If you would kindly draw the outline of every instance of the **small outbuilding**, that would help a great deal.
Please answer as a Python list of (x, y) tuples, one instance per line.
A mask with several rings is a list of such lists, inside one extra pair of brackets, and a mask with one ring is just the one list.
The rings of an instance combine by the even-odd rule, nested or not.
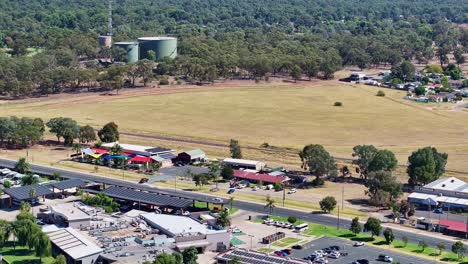
[(191, 164), (189, 163), (199, 162), (204, 160), (206, 156), (205, 152), (199, 149), (195, 149), (193, 150), (192, 150), (184, 152), (178, 154), (177, 159), (180, 163), (181, 162), (185, 164)]
[(231, 167), (234, 169), (249, 169), (259, 171), (263, 170), (266, 166), (267, 165), (263, 162), (251, 160), (239, 159), (229, 158), (227, 158), (223, 160), (223, 164)]

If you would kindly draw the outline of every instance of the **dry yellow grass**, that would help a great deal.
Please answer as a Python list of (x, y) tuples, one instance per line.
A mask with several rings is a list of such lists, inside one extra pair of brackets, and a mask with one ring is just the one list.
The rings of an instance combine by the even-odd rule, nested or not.
[[(162, 134), (227, 142), (231, 138), (237, 138), (244, 144), (257, 146), (264, 142), (275, 146), (299, 148), (306, 144), (313, 143), (323, 144), (335, 155), (341, 157), (350, 157), (352, 146), (359, 144), (373, 144), (381, 148), (388, 148), (396, 153), (400, 163), (404, 164), (408, 155), (419, 147), (431, 145), (449, 153), (449, 169), (468, 171), (468, 139), (465, 134), (468, 130), (467, 113), (462, 111), (432, 110), (425, 105), (403, 100), (404, 92), (385, 89), (386, 97), (375, 97), (378, 88), (366, 86), (345, 84), (334, 81), (328, 81), (313, 85), (306, 82), (300, 84), (247, 86), (232, 89), (131, 97), (118, 96), (110, 97), (97, 97), (93, 101), (73, 100), (74, 97), (21, 104), (5, 104), (0, 107), (1, 116), (15, 115), (48, 118), (59, 116), (69, 116), (84, 124), (90, 124), (98, 127), (109, 121), (114, 121), (119, 124), (121, 130), (149, 134)], [(343, 102), (343, 107), (333, 107), (335, 101)]]

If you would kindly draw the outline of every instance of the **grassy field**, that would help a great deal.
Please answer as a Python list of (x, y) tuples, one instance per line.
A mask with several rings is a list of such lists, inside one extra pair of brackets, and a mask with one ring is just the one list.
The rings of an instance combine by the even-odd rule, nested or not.
[[(350, 157), (352, 146), (359, 144), (372, 144), (395, 151), (400, 163), (404, 164), (409, 154), (419, 147), (429, 145), (435, 146), (449, 153), (448, 169), (468, 171), (468, 139), (464, 134), (468, 127), (468, 114), (465, 110), (453, 111), (442, 108), (430, 109), (429, 105), (416, 103), (403, 100), (404, 92), (385, 89), (387, 97), (375, 97), (378, 88), (366, 86), (345, 84), (333, 81), (315, 83), (255, 85), (205, 91), (128, 97), (121, 96), (105, 97), (96, 95), (94, 99), (82, 100), (72, 97), (21, 104), (4, 104), (0, 106), (0, 112), (4, 116), (14, 115), (40, 117), (46, 119), (58, 116), (69, 116), (84, 124), (89, 124), (98, 127), (109, 121), (116, 121), (122, 130), (145, 134), (162, 134), (226, 142), (231, 138), (237, 138), (244, 144), (258, 146), (265, 142), (275, 146), (299, 148), (306, 144), (313, 143), (323, 144), (335, 155), (341, 157)], [(343, 102), (343, 107), (332, 106), (337, 101)]]

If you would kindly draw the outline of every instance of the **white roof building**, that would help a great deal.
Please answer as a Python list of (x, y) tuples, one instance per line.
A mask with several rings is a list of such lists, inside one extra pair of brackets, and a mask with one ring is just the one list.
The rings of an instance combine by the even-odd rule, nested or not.
[(231, 166), (234, 168), (254, 169), (255, 170), (259, 171), (265, 168), (266, 166), (267, 165), (263, 162), (259, 161), (242, 159), (227, 158), (223, 160), (223, 163)]
[(226, 230), (216, 230), (209, 227), (209, 226), (189, 217), (183, 216), (149, 213), (142, 216), (150, 226), (158, 230), (169, 237), (175, 239), (175, 247), (180, 251), (189, 247), (195, 247), (204, 250), (217, 250), (221, 247), (228, 248), (230, 244), (230, 233)]
[(97, 246), (97, 245), (86, 238), (73, 228), (68, 227), (68, 228), (59, 229), (54, 231), (48, 232), (47, 233), (48, 229), (44, 230), (53, 245), (58, 249), (65, 254), (66, 258), (74, 262), (79, 261), (83, 264), (88, 264), (95, 263), (99, 256), (103, 251), (103, 249)]
[(440, 205), (448, 207), (459, 207), (464, 209), (468, 208), (468, 184), (461, 180), (454, 177), (450, 177), (446, 178), (442, 178), (432, 182), (424, 186), (419, 186), (415, 187), (415, 191), (408, 196), (408, 201), (415, 203), (424, 204), (433, 206)]

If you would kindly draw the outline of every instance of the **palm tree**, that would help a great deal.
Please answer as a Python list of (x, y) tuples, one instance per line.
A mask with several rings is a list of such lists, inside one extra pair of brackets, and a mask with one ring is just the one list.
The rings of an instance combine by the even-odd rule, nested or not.
[(31, 171), (31, 165), (27, 162), (26, 158), (23, 157), (18, 160), (19, 161), (15, 164), (14, 171), (15, 171), (19, 173), (25, 174)]
[(271, 215), (275, 207), (275, 201), (272, 199), (271, 199), (269, 195), (266, 198), (265, 210), (266, 209), (270, 210), (269, 211), (270, 216)]
[(231, 223), (229, 217), (229, 213), (225, 211), (223, 211), (219, 213), (216, 221), (217, 224), (222, 226), (223, 227), (230, 226)]
[(230, 197), (229, 198), (230, 210), (232, 210), (235, 198), (232, 196)]
[(32, 199), (36, 196), (36, 192), (35, 188), (31, 188), (29, 192), (29, 196), (31, 200), (31, 209), (32, 215), (34, 215), (33, 212)]
[(218, 182), (219, 178), (220, 168), (218, 163), (211, 163), (209, 167), (210, 171), (210, 173), (212, 180), (215, 182), (215, 186), (217, 190), (218, 188)]
[(110, 152), (115, 155), (121, 152), (123, 152), (123, 148), (118, 144), (116, 144), (110, 148)]

